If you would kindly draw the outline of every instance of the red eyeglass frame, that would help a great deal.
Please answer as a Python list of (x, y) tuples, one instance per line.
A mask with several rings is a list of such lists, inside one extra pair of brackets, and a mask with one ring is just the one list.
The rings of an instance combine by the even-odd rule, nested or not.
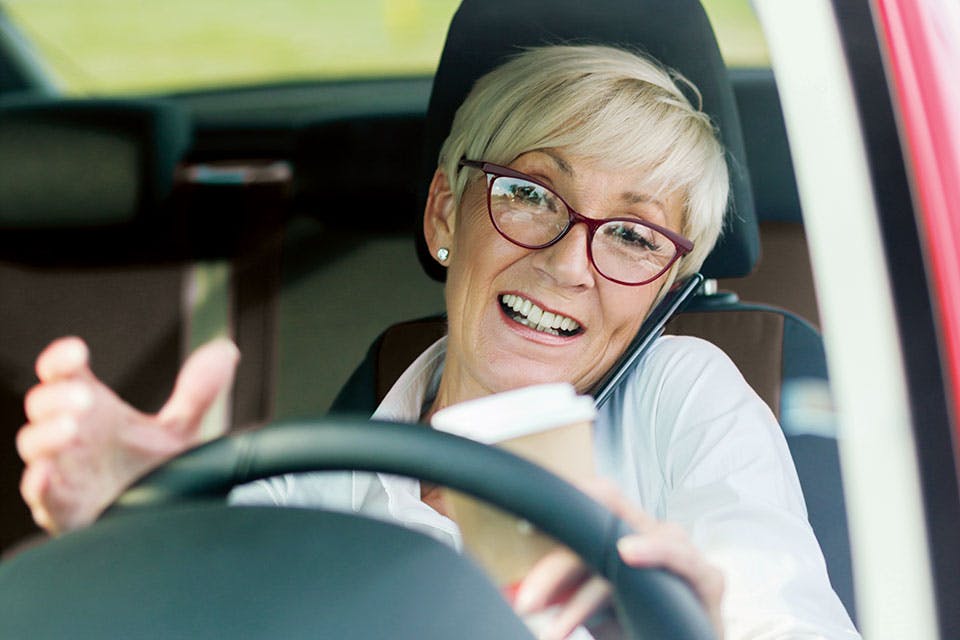
[[(664, 275), (678, 259), (690, 253), (694, 246), (693, 242), (671, 230), (639, 218), (629, 217), (618, 217), (598, 220), (579, 213), (561, 196), (551, 187), (533, 177), (505, 166), (487, 162), (464, 159), (459, 160), (459, 166), (477, 169), (489, 176), (522, 179), (542, 187), (555, 195), (566, 208), (569, 216), (569, 224), (559, 235), (549, 242), (541, 245), (529, 245), (518, 241), (508, 236), (497, 224), (492, 211), (492, 190), (493, 180), (488, 180), (487, 189), (487, 205), (488, 215), (494, 227), (500, 235), (513, 244), (527, 249), (536, 250), (547, 248), (559, 242), (578, 223), (584, 223), (588, 229), (586, 240), (588, 257), (591, 264), (602, 277), (615, 283), (627, 286), (639, 286), (649, 284)], [(674, 244), (676, 252), (659, 273), (649, 279), (639, 282), (627, 282), (608, 276), (597, 265), (592, 254), (592, 241), (596, 231), (601, 225), (616, 221), (622, 221), (647, 227), (663, 235)]]

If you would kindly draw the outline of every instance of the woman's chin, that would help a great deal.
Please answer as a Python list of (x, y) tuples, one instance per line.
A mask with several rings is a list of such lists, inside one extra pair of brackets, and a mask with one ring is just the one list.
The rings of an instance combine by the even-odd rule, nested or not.
[(573, 377), (567, 369), (556, 364), (528, 360), (513, 355), (509, 357), (498, 359), (494, 362), (495, 366), (489, 373), (488, 377), (490, 390), (495, 393), (533, 385), (562, 382), (575, 383)]

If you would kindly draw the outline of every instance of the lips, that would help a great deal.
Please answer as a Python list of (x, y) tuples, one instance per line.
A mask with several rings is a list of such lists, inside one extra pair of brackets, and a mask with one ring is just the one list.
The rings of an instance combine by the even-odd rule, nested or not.
[(582, 333), (583, 329), (577, 321), (554, 311), (545, 311), (535, 303), (521, 296), (514, 294), (501, 294), (499, 298), (499, 302), (505, 314), (513, 321), (533, 329), (550, 335), (568, 337)]

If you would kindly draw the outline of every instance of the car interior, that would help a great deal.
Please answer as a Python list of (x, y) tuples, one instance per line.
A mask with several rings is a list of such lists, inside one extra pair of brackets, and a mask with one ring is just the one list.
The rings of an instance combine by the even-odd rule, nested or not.
[[(419, 227), (426, 186), (454, 112), (475, 79), (519, 47), (558, 41), (609, 42), (642, 49), (682, 72), (700, 88), (704, 108), (717, 122), (732, 166), (732, 202), (724, 235), (702, 270), (707, 282), (685, 310), (671, 321), (666, 332), (704, 337), (724, 349), (781, 422), (801, 480), (812, 525), (824, 551), (832, 584), (855, 621), (857, 617), (835, 434), (794, 406), (804, 384), (826, 385), (827, 375), (796, 185), (773, 73), (768, 69), (726, 69), (699, 2), (603, 0), (587, 9), (575, 0), (561, 0), (535, 25), (500, 20), (503, 10), (537, 12), (533, 0), (464, 1), (454, 18), (435, 78), (334, 81), (303, 86), (254, 87), (130, 99), (62, 98), (32, 88), (15, 66), (0, 73), (0, 293), (0, 326), (6, 339), (0, 342), (0, 415), (7, 445), (0, 447), (0, 544), (7, 567), (51, 546), (40, 542), (17, 490), (22, 467), (13, 445), (14, 432), (24, 423), (23, 395), (35, 382), (32, 363), (45, 344), (61, 335), (80, 335), (90, 344), (95, 372), (125, 399), (147, 412), (159, 409), (186, 354), (214, 335), (230, 335), (243, 354), (233, 393), (203, 427), (211, 437), (283, 420), (318, 420), (330, 411), (366, 416), (413, 358), (444, 333), (441, 274), (424, 254)], [(173, 511), (165, 530), (196, 530), (179, 552), (223, 532), (253, 537), (263, 545), (302, 526), (303, 514), (284, 514), (274, 529), (246, 509)], [(104, 539), (81, 539), (66, 551), (46, 551), (48, 566), (87, 550), (113, 549), (114, 558), (88, 561), (82, 569), (93, 572), (127, 563), (144, 571), (139, 559), (156, 543), (147, 525), (103, 520)], [(330, 528), (349, 532), (356, 549), (402, 534), (340, 516)], [(404, 544), (427, 558), (418, 584), (455, 561), (413, 534)], [(496, 608), (495, 592), (476, 587), (475, 576), (453, 572), (483, 608)], [(504, 625), (478, 637), (523, 637), (514, 617), (490, 616)], [(399, 555), (392, 545), (372, 554), (370, 562), (388, 564)], [(382, 447), (362, 426), (349, 422), (369, 450)], [(174, 589), (189, 576), (158, 577), (157, 588)], [(465, 637), (458, 632), (437, 628), (433, 637)], [(121, 551), (115, 539), (140, 539)], [(300, 537), (295, 543), (306, 554), (311, 541)], [(251, 575), (262, 576), (263, 565), (250, 566)], [(338, 571), (351, 572), (350, 563), (340, 560)], [(336, 561), (328, 554), (311, 567)], [(32, 582), (40, 590), (49, 572)]]

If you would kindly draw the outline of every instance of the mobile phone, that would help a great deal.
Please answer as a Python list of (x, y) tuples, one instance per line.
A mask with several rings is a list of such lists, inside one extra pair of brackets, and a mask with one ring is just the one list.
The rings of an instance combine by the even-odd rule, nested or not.
[(613, 366), (594, 387), (590, 394), (594, 396), (597, 408), (601, 408), (619, 384), (633, 369), (641, 357), (657, 337), (662, 334), (668, 321), (681, 310), (700, 288), (704, 280), (702, 274), (696, 273), (684, 281), (676, 284), (650, 313), (641, 326), (638, 332), (625, 351)]

